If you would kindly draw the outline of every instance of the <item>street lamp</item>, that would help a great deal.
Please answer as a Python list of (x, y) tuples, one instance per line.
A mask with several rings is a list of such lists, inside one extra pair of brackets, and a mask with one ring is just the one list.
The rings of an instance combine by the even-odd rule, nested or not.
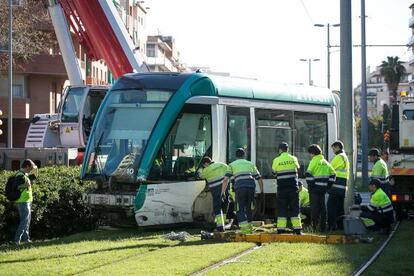
[(330, 88), (330, 47), (331, 49), (330, 40), (330, 27), (338, 27), (341, 25), (339, 24), (331, 24), (327, 23), (326, 25), (322, 24), (314, 24), (315, 27), (327, 27), (327, 87)]
[(311, 64), (313, 60), (313, 62), (318, 61), (320, 61), (320, 59), (312, 59), (308, 58), (310, 59), (301, 59), (299, 60), (304, 62), (308, 61), (309, 67), (309, 86), (312, 86), (313, 84), (312, 78), (312, 74), (311, 71), (312, 73)]

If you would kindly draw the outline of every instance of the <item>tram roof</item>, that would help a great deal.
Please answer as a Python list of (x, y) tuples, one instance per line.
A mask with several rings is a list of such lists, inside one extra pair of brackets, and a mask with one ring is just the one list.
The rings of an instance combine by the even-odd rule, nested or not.
[(127, 74), (121, 77), (114, 85), (112, 89), (129, 89), (138, 87), (146, 89), (155, 89), (178, 90), (188, 79), (192, 78), (194, 83), (199, 80), (206, 77), (211, 80), (213, 85), (202, 85), (201, 90), (197, 89), (192, 90), (192, 95), (218, 96), (225, 97), (233, 97), (238, 98), (301, 103), (334, 106), (335, 102), (332, 91), (326, 88), (302, 85), (297, 85), (281, 84), (241, 78), (217, 76), (199, 73), (136, 73), (134, 74)]
[(212, 80), (214, 85), (216, 88), (218, 96), (227, 97), (236, 97), (253, 99), (301, 103), (325, 105), (334, 105), (335, 103), (332, 92), (326, 88), (315, 87), (311, 86), (282, 84), (261, 81), (249, 79), (245, 79), (229, 77), (207, 76)]

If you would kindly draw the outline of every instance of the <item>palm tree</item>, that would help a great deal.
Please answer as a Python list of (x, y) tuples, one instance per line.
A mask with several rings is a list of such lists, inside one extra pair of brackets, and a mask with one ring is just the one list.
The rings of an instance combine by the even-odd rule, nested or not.
[(392, 94), (392, 104), (396, 103), (397, 97), (397, 92), (399, 84), (403, 77), (406, 71), (405, 67), (403, 66), (403, 62), (399, 60), (399, 57), (397, 56), (394, 57), (388, 56), (386, 61), (382, 61), (382, 64), (380, 66), (380, 74), (383, 76), (389, 90)]

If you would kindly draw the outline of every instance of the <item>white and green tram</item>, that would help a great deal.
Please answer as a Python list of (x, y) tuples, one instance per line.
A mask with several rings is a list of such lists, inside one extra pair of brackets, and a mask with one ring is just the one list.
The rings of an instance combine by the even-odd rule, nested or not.
[(211, 76), (200, 73), (145, 73), (124, 75), (114, 85), (107, 94), (98, 112), (89, 138), (82, 170), (82, 179), (96, 179), (97, 186), (87, 194), (87, 200), (93, 207), (103, 209), (109, 217), (114, 216), (118, 219), (134, 217), (139, 226), (144, 226), (213, 221), (211, 193), (207, 190), (204, 181), (197, 178), (196, 174), (203, 156), (211, 156), (214, 160), (229, 163), (235, 159), (235, 150), (241, 147), (246, 150), (247, 158), (256, 164), (264, 179), (266, 204), (261, 207), (260, 215), (271, 218), (276, 217), (276, 182), (271, 172), (271, 164), (277, 153), (277, 145), (283, 141), (289, 142), (291, 153), (297, 156), (301, 166), (300, 177), (310, 161), (307, 151), (309, 144), (319, 144), (327, 158), (333, 158), (328, 146), (338, 138), (338, 101), (336, 95), (326, 88), (278, 84), (235, 78)]

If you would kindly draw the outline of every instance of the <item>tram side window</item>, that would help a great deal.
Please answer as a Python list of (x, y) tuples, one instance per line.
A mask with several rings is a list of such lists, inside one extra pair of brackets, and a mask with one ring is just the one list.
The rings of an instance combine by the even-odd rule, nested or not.
[(295, 130), (296, 128), (295, 151), (294, 153), (297, 157), (301, 168), (299, 173), (300, 177), (303, 177), (303, 172), (306, 171), (310, 161), (310, 158), (307, 149), (311, 144), (317, 144), (322, 148), (322, 152), (325, 156), (328, 154), (327, 149), (327, 119), (326, 114), (320, 114), (300, 112), (295, 112), (294, 114)]
[(271, 168), (273, 159), (278, 155), (278, 145), (282, 142), (287, 142), (292, 149), (292, 128), (291, 130), (293, 115), (293, 111), (280, 111), (274, 110), (256, 109), (255, 115), (256, 119), (256, 163), (259, 170), (264, 178), (272, 178), (272, 168)]
[(227, 107), (228, 128), (227, 157), (228, 164), (236, 159), (235, 153), (237, 148), (243, 148), (246, 152), (246, 159), (250, 159), (250, 143), (251, 139), (250, 114), (250, 108)]
[(211, 142), (212, 138), (211, 131), (211, 107), (202, 105), (186, 105), (176, 121), (155, 159), (149, 176), (149, 180), (169, 180), (173, 181), (193, 179), (196, 175), (196, 171), (204, 155), (211, 155)]

